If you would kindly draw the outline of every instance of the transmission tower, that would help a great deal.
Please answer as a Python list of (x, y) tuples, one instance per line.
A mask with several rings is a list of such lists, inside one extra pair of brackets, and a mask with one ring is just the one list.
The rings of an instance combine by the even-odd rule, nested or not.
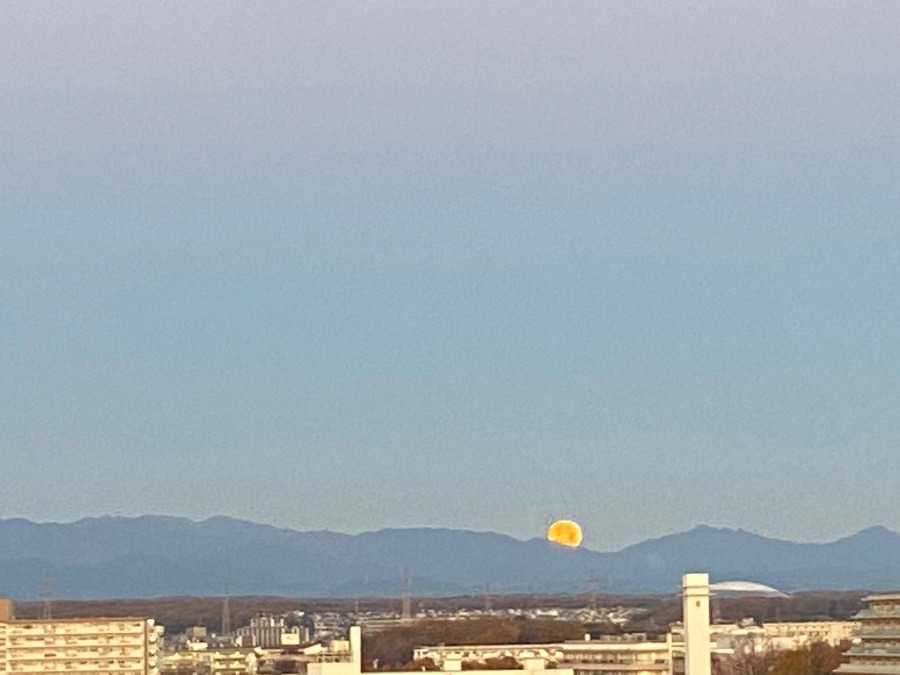
[(404, 568), (402, 577), (401, 588), (402, 595), (401, 612), (401, 622), (406, 623), (410, 622), (412, 619), (411, 610), (410, 587), (410, 581), (408, 571), (408, 569)]
[(596, 574), (592, 574), (587, 581), (588, 581), (589, 598), (589, 607), (593, 612), (597, 612), (597, 587), (598, 581)]
[(228, 583), (226, 582), (223, 587), (222, 623), (221, 626), (221, 635), (229, 635), (231, 631), (230, 602), (230, 588)]
[(45, 620), (50, 620), (52, 617), (52, 578), (47, 574), (41, 585), (40, 595), (41, 601), (41, 618)]

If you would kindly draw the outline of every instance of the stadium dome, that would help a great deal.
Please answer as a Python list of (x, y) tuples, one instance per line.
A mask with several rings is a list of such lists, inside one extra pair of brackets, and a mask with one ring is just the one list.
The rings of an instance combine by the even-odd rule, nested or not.
[(788, 595), (776, 589), (766, 585), (754, 582), (734, 580), (715, 583), (710, 585), (710, 592), (713, 596), (720, 597), (746, 597), (750, 596), (759, 597), (788, 597)]

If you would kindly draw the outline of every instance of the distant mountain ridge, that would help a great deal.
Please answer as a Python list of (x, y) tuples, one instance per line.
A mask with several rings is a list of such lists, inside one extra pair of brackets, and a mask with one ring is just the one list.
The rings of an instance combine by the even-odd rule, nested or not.
[(23, 599), (35, 599), (44, 580), (50, 577), (56, 596), (69, 598), (146, 597), (170, 595), (219, 595), (227, 582), (233, 593), (304, 597), (398, 595), (402, 570), (408, 570), (414, 595), (452, 595), (482, 592), (488, 584), (496, 592), (584, 592), (591, 577), (603, 580), (602, 591), (635, 593), (673, 592), (685, 571), (709, 571), (714, 581), (747, 579), (787, 591), (810, 589), (900, 589), (900, 534), (878, 525), (829, 543), (799, 543), (769, 538), (742, 530), (699, 526), (687, 531), (637, 543), (616, 552), (564, 549), (538, 538), (524, 541), (502, 534), (438, 528), (388, 529), (351, 535), (322, 530), (298, 531), (219, 516), (200, 521), (168, 516), (104, 517), (68, 523), (35, 523), (22, 519), (0, 520), (0, 595)]

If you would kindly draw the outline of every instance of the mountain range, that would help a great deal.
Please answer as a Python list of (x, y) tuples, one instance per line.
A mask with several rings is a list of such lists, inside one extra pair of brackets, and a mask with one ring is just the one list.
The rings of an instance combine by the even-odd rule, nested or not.
[(36, 523), (21, 519), (0, 520), (0, 596), (34, 600), (49, 578), (55, 596), (70, 598), (147, 597), (181, 595), (221, 595), (226, 582), (233, 594), (308, 597), (394, 596), (400, 592), (401, 576), (406, 569), (413, 595), (454, 595), (483, 592), (488, 585), (495, 592), (586, 592), (589, 578), (599, 581), (598, 590), (619, 593), (666, 593), (676, 591), (685, 571), (708, 571), (713, 581), (749, 580), (787, 591), (818, 589), (900, 589), (900, 535), (879, 525), (830, 543), (801, 543), (769, 538), (741, 530), (700, 526), (685, 532), (644, 541), (612, 553), (564, 548), (541, 539), (520, 540), (503, 534), (434, 528), (389, 529), (352, 535), (325, 531), (297, 531), (217, 516), (200, 522), (169, 516), (87, 518), (73, 523)]

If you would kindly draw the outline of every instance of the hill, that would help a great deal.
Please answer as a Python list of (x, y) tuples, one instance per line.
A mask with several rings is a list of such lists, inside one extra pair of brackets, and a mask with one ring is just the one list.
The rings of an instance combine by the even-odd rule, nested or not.
[(79, 598), (146, 597), (180, 595), (219, 595), (226, 581), (235, 594), (312, 597), (396, 596), (402, 571), (408, 570), (415, 595), (445, 596), (481, 592), (488, 584), (496, 592), (584, 592), (589, 578), (601, 578), (603, 591), (633, 593), (674, 592), (684, 571), (707, 570), (714, 580), (746, 579), (789, 591), (818, 588), (843, 589), (884, 589), (900, 587), (900, 535), (884, 528), (869, 528), (849, 537), (825, 544), (802, 544), (764, 537), (741, 530), (701, 527), (609, 552), (562, 548), (540, 539), (523, 541), (502, 534), (433, 528), (391, 529), (352, 535), (323, 531), (298, 531), (221, 517), (196, 522), (185, 518), (145, 516), (135, 518), (109, 517), (84, 519), (73, 523), (35, 523), (20, 519), (0, 520), (0, 594), (22, 599), (34, 598), (48, 576), (58, 597)]

